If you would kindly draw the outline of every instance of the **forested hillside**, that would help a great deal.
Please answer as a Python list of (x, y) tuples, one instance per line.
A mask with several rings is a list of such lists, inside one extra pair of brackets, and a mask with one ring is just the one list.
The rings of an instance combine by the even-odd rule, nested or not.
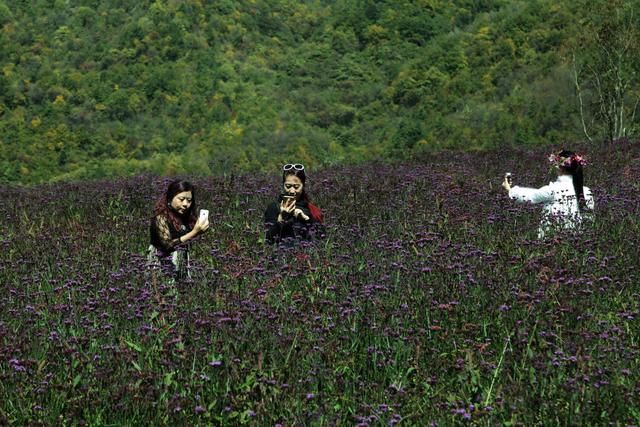
[[(636, 41), (638, 0), (559, 1), (545, 0), (379, 0), (172, 0), (158, 1), (100, 0), (0, 0), (0, 181), (26, 183), (150, 172), (203, 174), (267, 169), (287, 160), (302, 161), (314, 167), (373, 159), (406, 157), (424, 150), (494, 148), (498, 146), (591, 138), (595, 141), (638, 132), (633, 109), (638, 96)], [(611, 81), (619, 81), (612, 103), (622, 111), (601, 108), (607, 76), (602, 70), (611, 72)], [(600, 47), (610, 48), (618, 62), (603, 60)]]

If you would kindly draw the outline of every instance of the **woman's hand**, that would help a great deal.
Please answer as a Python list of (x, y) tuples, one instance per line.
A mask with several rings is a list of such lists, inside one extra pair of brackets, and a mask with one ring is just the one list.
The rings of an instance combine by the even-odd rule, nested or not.
[(208, 218), (199, 217), (193, 229), (196, 234), (200, 234), (205, 232), (209, 227), (209, 223)]
[(199, 217), (192, 230), (187, 233), (179, 238), (181, 243), (185, 243), (190, 240), (194, 239), (196, 237), (200, 234), (204, 233), (209, 227), (209, 222), (207, 218)]
[(502, 186), (505, 190), (510, 191), (511, 187), (511, 184), (507, 178), (506, 176), (503, 181)]
[(291, 198), (286, 198), (281, 201), (280, 206), (280, 212), (278, 216), (278, 222), (283, 222), (285, 217), (294, 214), (295, 209), (296, 211), (295, 204), (295, 199)]
[(299, 218), (300, 218), (305, 221), (307, 221), (309, 220), (309, 216), (306, 215), (301, 209), (297, 208), (296, 208), (293, 213), (294, 217)]

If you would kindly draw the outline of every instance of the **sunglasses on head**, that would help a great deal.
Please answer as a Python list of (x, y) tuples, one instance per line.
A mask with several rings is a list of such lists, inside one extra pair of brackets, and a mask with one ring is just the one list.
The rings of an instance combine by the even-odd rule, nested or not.
[(283, 167), (283, 171), (291, 171), (289, 170), (303, 171), (304, 169), (304, 165), (300, 164), (285, 164)]

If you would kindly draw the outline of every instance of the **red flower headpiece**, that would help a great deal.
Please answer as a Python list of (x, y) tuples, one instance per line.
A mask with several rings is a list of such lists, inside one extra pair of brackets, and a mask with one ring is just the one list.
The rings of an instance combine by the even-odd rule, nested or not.
[(551, 153), (548, 158), (550, 163), (556, 166), (567, 168), (571, 168), (579, 165), (583, 166), (587, 165), (586, 158), (578, 154), (574, 154), (568, 157), (562, 157), (556, 153)]

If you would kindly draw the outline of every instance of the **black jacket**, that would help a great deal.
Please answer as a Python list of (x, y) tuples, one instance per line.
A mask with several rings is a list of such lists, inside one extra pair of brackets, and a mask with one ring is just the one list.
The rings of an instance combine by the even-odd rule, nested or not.
[(295, 218), (292, 216), (285, 217), (284, 222), (280, 223), (277, 220), (280, 210), (280, 204), (283, 199), (281, 194), (277, 201), (270, 204), (265, 211), (266, 241), (271, 244), (276, 243), (280, 243), (291, 244), (297, 240), (310, 240), (324, 237), (325, 231), (323, 224), (315, 220), (312, 216), (307, 201), (303, 200), (296, 201), (296, 207), (302, 210), (309, 219), (306, 221), (300, 218)]
[(181, 244), (179, 239), (190, 231), (190, 228), (183, 225), (181, 230), (176, 230), (171, 222), (163, 215), (157, 215), (152, 218), (150, 225), (150, 242), (152, 245), (166, 254), (169, 254), (175, 250), (175, 248)]
[(179, 280), (189, 277), (188, 267), (189, 267), (188, 243), (181, 243), (179, 238), (190, 231), (190, 227), (182, 225), (180, 230), (176, 230), (173, 225), (166, 216), (159, 214), (152, 218), (150, 225), (150, 240), (151, 244), (148, 261), (153, 265), (157, 265), (167, 275)]

